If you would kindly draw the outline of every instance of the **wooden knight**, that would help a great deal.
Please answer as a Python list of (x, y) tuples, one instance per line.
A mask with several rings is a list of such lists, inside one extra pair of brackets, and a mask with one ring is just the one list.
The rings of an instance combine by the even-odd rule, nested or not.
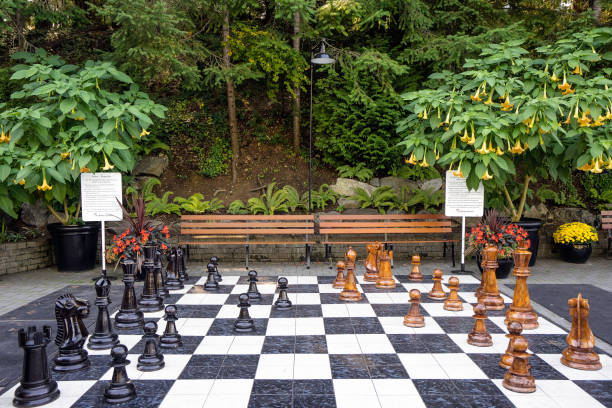
[(377, 242), (366, 245), (367, 256), (364, 262), (365, 269), (364, 280), (370, 282), (376, 281), (379, 271), (379, 249), (381, 246), (381, 244)]

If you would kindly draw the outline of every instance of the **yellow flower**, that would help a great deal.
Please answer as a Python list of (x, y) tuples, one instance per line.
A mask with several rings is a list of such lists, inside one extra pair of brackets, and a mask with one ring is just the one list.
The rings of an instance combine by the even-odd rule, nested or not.
[(562, 95), (566, 95), (575, 93), (575, 89), (568, 89), (564, 91), (563, 90)]
[(492, 99), (493, 93), (493, 91), (491, 91), (487, 100), (487, 101), (484, 102), (485, 105), (489, 105), (493, 103)]
[(559, 80), (559, 79), (553, 71), (553, 74), (550, 79), (550, 80), (554, 82), (558, 82)]
[(6, 139), (6, 136), (4, 132), (2, 131), (1, 130), (0, 137), (0, 143), (4, 143)]
[(609, 170), (612, 170), (612, 159), (609, 155), (608, 157), (607, 166), (605, 168)]
[(495, 150), (496, 155), (500, 156), (504, 154), (504, 151), (500, 149), (500, 148), (498, 145), (496, 150), (496, 152)]
[(600, 166), (599, 160), (595, 160), (594, 158), (593, 163), (593, 168), (589, 171), (597, 174), (602, 173), (603, 170)]
[(582, 75), (582, 71), (581, 70), (580, 65), (577, 65), (572, 73), (580, 75)]
[(52, 186), (48, 184), (47, 183), (46, 177), (43, 169), (43, 184), (41, 185), (37, 185), (37, 190), (42, 191), (47, 191), (52, 190)]
[(423, 160), (421, 163), (418, 164), (422, 167), (429, 167), (429, 165), (426, 160), (426, 156), (424, 153)]
[(105, 166), (101, 169), (104, 171), (110, 170), (114, 168), (114, 165), (111, 165), (108, 161), (108, 160), (105, 154), (103, 153), (104, 158), (105, 162)]
[(480, 94), (480, 86), (479, 86), (475, 94), (476, 95), (470, 95), (471, 100), (474, 101), (479, 102), (481, 101)]
[(563, 91), (566, 91), (570, 89), (571, 88), (571, 84), (567, 83), (566, 79), (566, 75), (564, 72), (563, 83), (558, 85), (558, 88)]
[(521, 146), (520, 140), (517, 139), (516, 144), (510, 149), (511, 153), (518, 154), (522, 154), (525, 150), (526, 149)]
[(481, 178), (483, 180), (489, 180), (493, 178), (493, 176), (488, 174), (488, 169), (487, 169)]
[(70, 152), (62, 152), (60, 153), (62, 160), (63, 160), (69, 157), (70, 157)]
[(593, 127), (597, 126), (601, 126), (604, 125), (605, 117), (604, 117), (600, 115), (591, 125)]
[(145, 129), (143, 127), (142, 131), (139, 136), (142, 137), (150, 134), (150, 132), (149, 132)]
[(513, 109), (514, 105), (515, 104), (510, 104), (509, 95), (508, 97), (507, 95), (505, 100), (501, 105), (501, 110), (504, 111), (510, 111)]
[(578, 167), (578, 170), (585, 171), (589, 171), (591, 170), (593, 166), (592, 163), (587, 163), (580, 167)]
[(588, 127), (591, 121), (591, 118), (587, 116), (585, 112), (583, 112), (582, 117), (577, 119), (580, 125), (580, 127)]
[(469, 137), (468, 133), (467, 128), (464, 129), (464, 133), (463, 136), (459, 139), (463, 142), (466, 143), (469, 141)]
[(24, 185), (26, 181), (24, 180), (26, 179), (21, 179), (19, 182), (15, 179), (13, 180), (14, 184)]
[(409, 164), (415, 165), (417, 163), (416, 158), (414, 154), (415, 153), (411, 153), (410, 158), (405, 160), (406, 163)]
[(487, 140), (484, 140), (482, 145), (480, 149), (476, 150), (479, 154), (488, 154), (489, 152), (487, 148), (486, 141)]
[(80, 168), (80, 173), (88, 173), (92, 171), (88, 168), (84, 166)]

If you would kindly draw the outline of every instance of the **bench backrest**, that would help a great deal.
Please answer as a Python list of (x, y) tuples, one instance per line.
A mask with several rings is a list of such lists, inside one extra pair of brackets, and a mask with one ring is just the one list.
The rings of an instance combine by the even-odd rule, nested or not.
[(212, 236), (220, 236), (228, 238), (240, 236), (241, 237), (248, 237), (248, 235), (314, 235), (314, 215), (183, 215), (181, 218), (181, 235), (188, 235), (194, 238), (209, 238)]
[(319, 215), (319, 233), (331, 235), (342, 234), (439, 234), (452, 233), (452, 222), (451, 218), (441, 214), (391, 214), (381, 215), (377, 214), (367, 215), (332, 215)]
[(612, 210), (605, 210), (601, 212), (602, 224), (602, 229), (605, 230), (612, 230)]

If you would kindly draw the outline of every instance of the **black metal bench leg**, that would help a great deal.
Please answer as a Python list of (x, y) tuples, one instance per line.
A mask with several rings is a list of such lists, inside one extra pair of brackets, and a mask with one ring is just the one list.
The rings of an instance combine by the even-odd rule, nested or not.
[(388, 247), (390, 258), (390, 264), (391, 268), (394, 268), (393, 251), (393, 245), (392, 243), (388, 245)]
[(248, 270), (249, 268), (249, 246), (247, 243), (245, 246), (245, 269)]
[(454, 267), (456, 266), (455, 259), (455, 242), (451, 243), (451, 250), (452, 262), (452, 266)]
[(310, 269), (310, 262), (311, 248), (310, 244), (306, 244), (306, 268), (309, 269)]
[(325, 244), (325, 258), (327, 259), (329, 266), (329, 270), (333, 269), (332, 265), (331, 252), (331, 247), (329, 244)]
[(444, 242), (443, 245), (443, 256), (444, 260), (446, 258), (447, 248), (447, 242)]

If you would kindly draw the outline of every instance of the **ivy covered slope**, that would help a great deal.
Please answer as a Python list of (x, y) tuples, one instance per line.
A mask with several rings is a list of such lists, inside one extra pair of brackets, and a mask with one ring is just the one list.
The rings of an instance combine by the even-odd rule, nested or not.
[(79, 177), (82, 172), (111, 170), (115, 167), (122, 172), (130, 172), (135, 164), (135, 157), (146, 142), (148, 133), (146, 129), (154, 123), (152, 117), (163, 118), (165, 107), (155, 103), (133, 83), (129, 76), (118, 70), (109, 62), (86, 62), (83, 67), (66, 64), (57, 56), (48, 56), (40, 49), (35, 54), (17, 53), (14, 58), (25, 62), (14, 66), (11, 80), (21, 82), (21, 89), (13, 93), (9, 101), (0, 105), (0, 209), (17, 218), (16, 210), (24, 201), (31, 201), (39, 194), (59, 221), (66, 223), (79, 217)]
[[(483, 181), (486, 188), (503, 191), (513, 220), (521, 219), (530, 182), (539, 177), (549, 177), (566, 182), (575, 169), (597, 173), (612, 168), (612, 95), (611, 90), (612, 28), (599, 28), (570, 35), (554, 44), (527, 51), (519, 40), (485, 46), (479, 59), (468, 59), (459, 73), (445, 71), (430, 75), (437, 87), (403, 94), (410, 115), (398, 123), (398, 132), (404, 136), (402, 142), (408, 163), (424, 167), (440, 165), (466, 177), (469, 188), (474, 189)], [(522, 183), (522, 192), (516, 200), (510, 193), (511, 184)]]

